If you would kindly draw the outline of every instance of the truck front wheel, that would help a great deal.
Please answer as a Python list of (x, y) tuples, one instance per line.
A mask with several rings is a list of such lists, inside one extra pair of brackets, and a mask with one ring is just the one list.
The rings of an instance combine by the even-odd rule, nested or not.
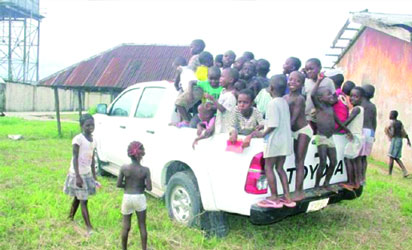
[(175, 220), (180, 223), (190, 226), (200, 226), (200, 214), (202, 210), (201, 200), (198, 188), (195, 177), (191, 172), (187, 171), (178, 172), (173, 175), (168, 183), (165, 198), (166, 202), (166, 206), (168, 210), (169, 217)]

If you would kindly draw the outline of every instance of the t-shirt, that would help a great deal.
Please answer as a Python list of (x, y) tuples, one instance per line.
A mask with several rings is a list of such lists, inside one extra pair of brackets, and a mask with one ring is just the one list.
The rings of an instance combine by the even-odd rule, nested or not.
[(193, 55), (189, 60), (188, 65), (187, 67), (193, 71), (196, 71), (197, 67), (199, 67), (201, 65), (199, 59), (199, 54), (195, 54), (197, 55)]
[(203, 65), (201, 65), (197, 67), (195, 74), (198, 80), (200, 81), (204, 81), (208, 80), (208, 67)]
[[(87, 140), (85, 136), (82, 133), (75, 136), (72, 141), (72, 145), (76, 145), (75, 144), (79, 146), (78, 164), (79, 170), (79, 174), (83, 175), (91, 172), (91, 167), (93, 155), (93, 153), (96, 147), (96, 141), (91, 142)], [(70, 173), (75, 174), (75, 172), (73, 162), (73, 156), (71, 160)]]
[(236, 105), (236, 98), (233, 92), (226, 89), (223, 89), (219, 97), (218, 102), (220, 104), (224, 107), (225, 107), (226, 111), (222, 113), (218, 110), (217, 109), (216, 119), (215, 132), (218, 133), (225, 133), (229, 132), (230, 128), (230, 121), (231, 113)]
[(188, 91), (189, 82), (192, 81), (197, 81), (197, 78), (194, 71), (187, 67), (181, 67), (182, 69), (180, 76), (180, 84), (183, 91), (184, 92)]
[(266, 88), (265, 88), (261, 90), (255, 98), (255, 102), (258, 110), (264, 117), (266, 112), (266, 107), (268, 103), (272, 100), (272, 98), (270, 94), (267, 90)]
[(266, 136), (264, 140), (265, 142), (264, 154), (264, 158), (280, 156), (285, 156), (289, 155), (293, 153), (293, 141), (290, 122), (290, 115), (289, 106), (286, 100), (280, 97), (275, 97), (269, 102), (267, 106), (266, 113), (265, 129), (269, 127), (276, 127), (274, 131)]
[[(338, 98), (338, 99), (337, 103), (333, 105), (333, 108), (335, 113), (339, 120), (343, 123), (348, 119), (349, 113), (349, 109), (346, 104), (346, 99), (341, 89), (337, 89), (339, 90), (336, 90), (336, 94)], [(345, 133), (345, 130), (341, 129), (340, 131), (339, 129), (339, 133)], [(335, 129), (338, 129), (339, 126), (336, 122), (335, 125)]]
[[(315, 85), (315, 82), (311, 79), (306, 78), (302, 92), (305, 97), (306, 95), (306, 106), (305, 111), (306, 119), (310, 121), (314, 121), (315, 119), (313, 111), (315, 107), (314, 106), (311, 96), (312, 91)], [(329, 78), (325, 77), (321, 82), (319, 86), (320, 87), (324, 87), (330, 89), (331, 93), (335, 93), (335, 89), (334, 82)]]
[(258, 125), (263, 125), (264, 123), (263, 117), (261, 113), (255, 108), (253, 106), (252, 112), (249, 118), (244, 117), (240, 111), (237, 106), (236, 106), (231, 114), (231, 116), (230, 123), (231, 121), (230, 127), (237, 130), (239, 134), (244, 135), (248, 135), (255, 130)]
[(211, 95), (217, 100), (218, 100), (221, 93), (223, 89), (223, 87), (219, 86), (217, 88), (213, 88), (208, 80), (204, 81), (199, 81), (197, 82), (197, 86), (198, 86), (205, 92), (203, 93), (207, 93)]

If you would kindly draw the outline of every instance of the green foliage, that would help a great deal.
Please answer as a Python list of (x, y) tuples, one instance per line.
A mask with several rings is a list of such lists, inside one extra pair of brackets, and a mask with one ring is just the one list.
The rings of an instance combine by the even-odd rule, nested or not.
[(93, 106), (89, 108), (88, 111), (89, 114), (93, 115), (97, 113), (97, 106)]
[[(80, 131), (78, 123), (62, 123), (63, 138), (58, 138), (56, 122), (30, 121), (14, 118), (0, 118), (0, 249), (120, 249), (121, 215), (120, 210), (122, 191), (115, 187), (115, 178), (107, 177), (98, 177), (103, 186), (89, 201), (89, 209), (92, 223), (97, 231), (90, 237), (85, 237), (85, 227), (79, 210), (73, 223), (66, 219), (70, 208), (71, 198), (63, 194), (62, 189), (71, 160), (71, 138)], [(185, 227), (169, 220), (164, 201), (148, 196), (147, 224), (149, 235), (148, 245), (153, 249), (408, 249), (412, 243), (412, 187), (411, 179), (404, 179), (398, 171), (391, 177), (387, 176), (384, 164), (369, 166), (367, 184), (361, 198), (351, 201), (345, 201), (314, 213), (302, 214), (285, 219), (279, 223), (263, 226), (252, 225), (245, 216), (228, 215), (230, 230), (229, 234), (225, 239), (205, 238), (203, 233), (197, 229)], [(135, 215), (129, 237), (129, 248), (140, 249), (140, 239)], [(7, 134), (22, 134), (25, 138), (16, 142), (7, 138)]]

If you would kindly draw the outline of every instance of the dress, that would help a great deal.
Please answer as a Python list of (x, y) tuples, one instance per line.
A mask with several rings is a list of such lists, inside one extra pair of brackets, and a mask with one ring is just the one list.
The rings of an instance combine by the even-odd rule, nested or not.
[(258, 125), (263, 125), (264, 123), (263, 117), (261, 113), (255, 108), (253, 106), (252, 111), (252, 113), (249, 118), (244, 117), (240, 111), (237, 106), (236, 106), (233, 112), (231, 113), (230, 126), (232, 129), (236, 129), (237, 133), (243, 135), (248, 135), (255, 130)]
[(351, 121), (347, 127), (351, 132), (353, 136), (353, 140), (348, 142), (345, 147), (344, 152), (344, 156), (349, 159), (354, 159), (360, 156), (361, 151), (363, 142), (363, 138), (362, 134), (363, 132), (364, 112), (364, 108), (361, 106), (356, 106), (354, 109), (358, 107), (360, 110), (359, 114)]
[[(346, 103), (346, 99), (341, 89), (337, 89), (336, 92), (338, 99), (337, 103), (333, 105), (333, 109), (335, 113), (339, 120), (343, 123), (348, 119), (349, 113), (349, 109)], [(340, 134), (344, 134), (345, 132), (346, 131), (342, 129), (338, 131)], [(336, 122), (335, 125), (335, 130), (338, 129), (339, 126)]]
[(225, 107), (226, 111), (222, 113), (218, 109), (216, 116), (215, 133), (228, 133), (230, 129), (230, 123), (231, 113), (236, 105), (236, 98), (233, 92), (226, 89), (223, 89), (219, 97), (218, 102), (220, 104), (224, 107)]
[[(305, 80), (304, 86), (302, 90), (303, 95), (306, 96), (306, 100), (305, 113), (307, 121), (311, 121), (315, 122), (316, 120), (314, 114), (315, 114), (314, 109), (315, 109), (311, 96), (312, 91), (315, 85), (315, 82), (311, 79), (306, 78), (308, 79)], [(319, 87), (324, 87), (330, 90), (332, 92), (330, 93), (335, 93), (335, 89), (334, 82), (329, 78), (325, 77), (321, 82)]]
[(78, 165), (80, 177), (81, 177), (83, 181), (83, 185), (81, 188), (76, 185), (76, 176), (72, 157), (71, 164), (68, 175), (67, 175), (63, 191), (68, 195), (75, 197), (80, 200), (87, 200), (89, 195), (94, 195), (96, 192), (96, 184), (91, 173), (91, 165), (94, 151), (96, 147), (96, 141), (91, 142), (87, 140), (83, 134), (79, 134), (72, 139), (72, 145), (79, 145)]
[(268, 104), (266, 110), (266, 120), (265, 129), (268, 127), (275, 127), (274, 131), (266, 136), (264, 139), (265, 144), (264, 147), (264, 158), (274, 157), (279, 156), (285, 156), (293, 154), (293, 140), (291, 131), (289, 106), (286, 100), (280, 97), (276, 97), (271, 100)]

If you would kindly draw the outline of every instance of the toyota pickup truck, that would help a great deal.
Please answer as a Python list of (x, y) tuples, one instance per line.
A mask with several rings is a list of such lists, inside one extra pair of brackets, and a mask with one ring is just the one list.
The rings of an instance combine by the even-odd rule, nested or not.
[[(171, 82), (165, 81), (137, 83), (127, 88), (109, 105), (99, 104), (95, 116), (95, 129), (94, 136), (97, 142), (96, 161), (99, 172), (103, 173), (108, 172), (117, 176), (121, 165), (130, 163), (127, 153), (127, 147), (130, 142), (136, 140), (143, 143), (146, 153), (141, 164), (150, 168), (153, 188), (150, 193), (154, 196), (164, 198), (169, 215), (172, 219), (187, 225), (197, 225), (203, 228), (213, 230), (219, 236), (225, 235), (228, 231), (225, 214), (232, 213), (248, 216), (253, 224), (269, 224), (299, 213), (315, 211), (342, 200), (355, 198), (361, 196), (362, 188), (354, 192), (342, 189), (336, 184), (347, 181), (347, 177), (343, 159), (343, 151), (346, 138), (342, 135), (333, 135), (336, 145), (338, 162), (331, 183), (336, 185), (336, 192), (324, 191), (320, 194), (312, 192), (319, 161), (316, 146), (310, 142), (305, 161), (305, 172), (304, 187), (306, 198), (298, 202), (295, 208), (284, 207), (279, 209), (257, 207), (256, 203), (270, 195), (263, 168), (265, 162), (262, 156), (263, 139), (252, 139), (250, 146), (240, 153), (226, 151), (228, 134), (216, 134), (207, 139), (199, 141), (194, 150), (191, 145), (196, 136), (196, 129), (168, 126), (172, 122), (178, 122), (178, 117), (174, 104), (178, 93)], [(295, 174), (294, 155), (287, 157), (284, 167), (288, 176), (290, 192), (295, 190)], [(282, 188), (278, 180), (278, 189), (281, 194)]]

